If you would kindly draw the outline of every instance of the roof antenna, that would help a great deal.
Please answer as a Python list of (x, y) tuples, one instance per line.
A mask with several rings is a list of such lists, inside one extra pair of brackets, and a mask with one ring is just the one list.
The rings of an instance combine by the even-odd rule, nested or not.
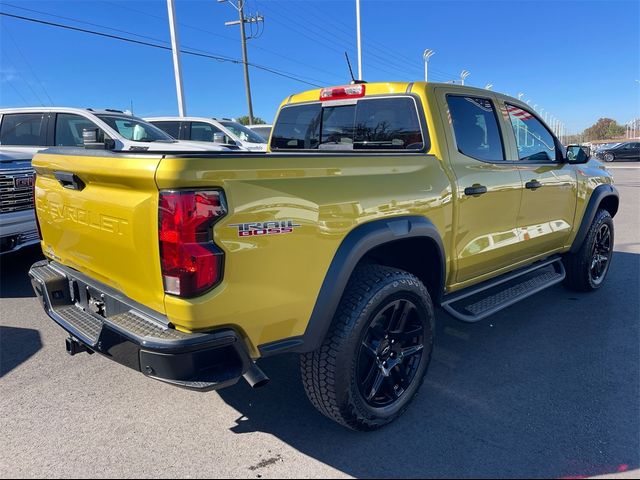
[(354, 76), (352, 68), (347, 52), (345, 50), (345, 56), (348, 66), (351, 78), (351, 84), (362, 84), (367, 83), (366, 81), (362, 80), (356, 80)]

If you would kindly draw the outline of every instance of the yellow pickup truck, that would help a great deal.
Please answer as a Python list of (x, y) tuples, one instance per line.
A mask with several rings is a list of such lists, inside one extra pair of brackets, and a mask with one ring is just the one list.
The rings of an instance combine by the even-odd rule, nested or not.
[(98, 352), (149, 377), (186, 388), (207, 391), (232, 385), (242, 376), (254, 387), (269, 381), (254, 361), (284, 352), (299, 352), (302, 380), (310, 400), (324, 415), (352, 429), (369, 430), (381, 427), (402, 414), (418, 391), (430, 362), (434, 339), (434, 308), (441, 308), (461, 321), (474, 322), (561, 281), (580, 292), (597, 289), (605, 279), (613, 254), (613, 218), (618, 208), (618, 195), (609, 173), (578, 146), (566, 149), (528, 105), (499, 93), (456, 85), (419, 83), (359, 83), (293, 94), (281, 104), (269, 143), (270, 153), (143, 153), (100, 150), (48, 150), (35, 156), (35, 201), (45, 260), (30, 268), (33, 285), (47, 314), (68, 332), (67, 352)]

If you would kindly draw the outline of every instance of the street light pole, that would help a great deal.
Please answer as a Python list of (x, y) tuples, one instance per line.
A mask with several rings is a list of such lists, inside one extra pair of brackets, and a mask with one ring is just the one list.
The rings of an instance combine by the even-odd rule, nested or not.
[(424, 63), (425, 69), (425, 82), (428, 82), (428, 62), (431, 56), (432, 56), (436, 53), (434, 51), (430, 49), (426, 49), (423, 54)]
[(174, 71), (176, 86), (176, 91), (178, 104), (179, 116), (184, 118), (186, 115), (186, 107), (183, 90), (180, 56), (178, 35), (175, 17), (175, 11), (174, 0), (167, 0), (167, 5), (171, 40)]
[(494, 85), (490, 83), (486, 85), (485, 88), (485, 89), (490, 90), (491, 90), (493, 86)]
[(356, 0), (356, 11), (357, 33), (357, 47), (358, 53), (357, 51), (358, 59), (358, 80), (363, 80), (362, 69), (362, 60), (361, 37), (361, 25), (360, 4), (360, 0)]
[(470, 72), (466, 70), (463, 70), (460, 75), (461, 81), (461, 85), (463, 85), (465, 84), (465, 80), (470, 74)]

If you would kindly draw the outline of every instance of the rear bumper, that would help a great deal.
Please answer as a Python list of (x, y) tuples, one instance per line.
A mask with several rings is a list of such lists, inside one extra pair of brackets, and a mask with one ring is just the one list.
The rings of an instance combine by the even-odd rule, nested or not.
[(133, 301), (75, 271), (56, 263), (45, 260), (34, 264), (29, 271), (33, 287), (47, 314), (75, 340), (92, 352), (97, 352), (117, 362), (140, 372), (149, 377), (184, 388), (203, 391), (220, 389), (234, 384), (254, 366), (240, 336), (233, 329), (222, 329), (206, 333), (184, 333), (171, 328), (166, 319), (159, 314), (155, 316), (143, 307), (138, 308)]

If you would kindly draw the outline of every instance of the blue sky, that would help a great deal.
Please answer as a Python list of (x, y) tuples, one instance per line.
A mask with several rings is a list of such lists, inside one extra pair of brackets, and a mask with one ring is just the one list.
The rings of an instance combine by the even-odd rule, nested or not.
[[(482, 87), (491, 82), (496, 90), (516, 96), (520, 91), (534, 104), (564, 121), (569, 132), (581, 131), (603, 115), (624, 123), (640, 115), (640, 1), (440, 1), (362, 0), (363, 74), (367, 81), (420, 80), (423, 76), (422, 53), (426, 47), (436, 51), (429, 64), (430, 81), (446, 81), (457, 77), (463, 68), (472, 72), (465, 83)], [(0, 16), (0, 106), (49, 105), (128, 109), (131, 101), (137, 116), (178, 114), (171, 52)], [(246, 14), (258, 12), (266, 17), (263, 35), (249, 41), (249, 61), (319, 85), (343, 84), (349, 80), (343, 52), (348, 51), (356, 70), (355, 1), (306, 0), (246, 0)], [(57, 1), (0, 0), (0, 11), (166, 45), (169, 40), (166, 0)], [(242, 65), (183, 55), (183, 73), (188, 115), (236, 117), (247, 113)], [(224, 27), (225, 21), (238, 19), (233, 7), (210, 0), (176, 0), (181, 47), (237, 59), (241, 58), (238, 27)], [(282, 98), (312, 86), (251, 67), (254, 113), (270, 123)]]

